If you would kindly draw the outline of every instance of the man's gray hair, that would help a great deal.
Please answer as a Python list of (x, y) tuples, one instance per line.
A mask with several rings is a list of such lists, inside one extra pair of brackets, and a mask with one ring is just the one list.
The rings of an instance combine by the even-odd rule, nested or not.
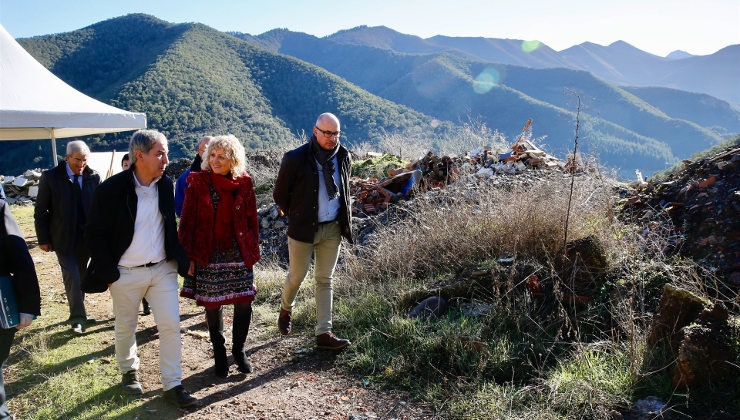
[(131, 137), (129, 147), (129, 151), (130, 165), (133, 166), (137, 160), (136, 153), (137, 151), (141, 151), (145, 154), (149, 153), (153, 146), (158, 141), (167, 144), (167, 138), (161, 133), (155, 130), (143, 129), (135, 132)]
[(211, 136), (204, 136), (199, 140), (198, 145), (199, 148), (204, 142), (206, 142), (211, 140), (215, 137)]
[(69, 156), (76, 152), (85, 155), (90, 155), (90, 150), (84, 141), (80, 140), (75, 140), (67, 143), (66, 148), (66, 155)]

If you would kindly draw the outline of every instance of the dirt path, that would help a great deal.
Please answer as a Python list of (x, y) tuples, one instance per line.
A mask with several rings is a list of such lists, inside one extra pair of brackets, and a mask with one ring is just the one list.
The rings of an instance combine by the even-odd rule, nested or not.
[[(230, 375), (224, 379), (213, 376), (212, 352), (202, 308), (195, 307), (190, 300), (181, 299), (183, 385), (200, 401), (196, 408), (186, 411), (176, 409), (162, 400), (159, 378), (157, 334), (153, 316), (140, 316), (137, 337), (141, 362), (141, 379), (145, 394), (141, 399), (140, 410), (133, 414), (136, 419), (169, 419), (174, 418), (197, 419), (391, 419), (422, 419), (435, 418), (432, 408), (408, 402), (406, 393), (374, 390), (359, 377), (346, 375), (335, 367), (335, 356), (333, 352), (316, 350), (313, 337), (308, 330), (285, 338), (280, 336), (275, 325), (277, 313), (255, 310), (247, 346), (254, 372), (246, 375), (238, 372), (230, 355)], [(37, 247), (35, 235), (26, 238), (36, 265), (43, 296), (56, 296), (55, 301), (42, 304), (66, 304), (59, 269), (53, 253), (45, 253)], [(112, 305), (108, 293), (87, 295), (86, 303), (89, 314), (99, 320), (84, 333), (100, 336), (101, 348), (112, 346), (114, 342)], [(232, 317), (230, 310), (224, 312), (224, 324), (228, 350), (230, 350)], [(113, 353), (103, 356), (104, 362), (116, 363)], [(25, 233), (33, 232), (33, 226), (21, 226)]]

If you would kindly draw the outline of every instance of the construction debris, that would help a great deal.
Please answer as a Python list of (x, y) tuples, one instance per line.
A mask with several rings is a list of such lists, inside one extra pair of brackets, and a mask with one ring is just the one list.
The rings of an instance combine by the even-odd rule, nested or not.
[[(546, 153), (534, 145), (531, 141), (521, 138), (507, 150), (481, 147), (467, 153), (463, 157), (449, 156), (437, 156), (431, 151), (421, 158), (408, 164), (405, 168), (391, 168), (386, 170), (387, 177), (382, 179), (372, 178), (364, 179), (353, 177), (351, 181), (351, 192), (354, 196), (353, 215), (357, 217), (363, 217), (385, 212), (392, 203), (412, 197), (415, 192), (424, 192), (436, 189), (441, 189), (460, 180), (463, 176), (487, 179), (492, 179), (501, 175), (515, 175), (531, 169), (557, 169), (563, 171), (567, 169), (566, 163)], [(579, 165), (577, 171), (581, 171), (584, 165)]]
[(41, 169), (32, 169), (25, 171), (22, 175), (14, 176), (4, 176), (0, 175), (0, 182), (7, 198), (7, 203), (27, 206), (28, 205), (33, 205), (38, 194), (38, 186), (42, 171)]
[(670, 220), (669, 245), (663, 252), (690, 256), (699, 263), (717, 273), (719, 277), (726, 280), (729, 285), (740, 286), (740, 190), (740, 148), (733, 146), (716, 155), (693, 162), (685, 161), (686, 167), (662, 180), (638, 184), (643, 185), (622, 192), (621, 213), (626, 220), (647, 225), (662, 220)]

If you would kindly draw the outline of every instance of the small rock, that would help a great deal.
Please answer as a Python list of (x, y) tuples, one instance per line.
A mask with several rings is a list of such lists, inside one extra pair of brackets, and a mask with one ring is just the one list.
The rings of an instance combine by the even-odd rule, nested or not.
[(270, 221), (268, 218), (264, 217), (260, 222), (260, 227), (263, 229), (268, 229), (270, 226)]
[(639, 420), (646, 420), (658, 418), (661, 418), (666, 405), (660, 398), (654, 396), (650, 396), (646, 398), (636, 401), (630, 414), (630, 419)]
[(445, 299), (439, 296), (433, 296), (425, 299), (421, 302), (409, 313), (408, 317), (413, 318), (420, 317), (424, 319), (430, 319), (439, 317), (447, 311), (447, 303)]
[(460, 308), (464, 316), (471, 317), (477, 317), (488, 311), (492, 306), (483, 302), (477, 301), (473, 301), (471, 302), (466, 302), (460, 305)]
[(32, 198), (36, 198), (38, 195), (39, 186), (35, 185), (28, 188), (28, 196)]

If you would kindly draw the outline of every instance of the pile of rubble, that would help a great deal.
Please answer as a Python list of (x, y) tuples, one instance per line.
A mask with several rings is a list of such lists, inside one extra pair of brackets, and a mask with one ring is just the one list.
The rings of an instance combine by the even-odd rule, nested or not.
[(661, 181), (648, 183), (645, 187), (626, 192), (621, 212), (628, 220), (644, 223), (663, 217), (669, 217), (672, 223), (673, 246), (668, 251), (691, 257), (703, 265), (713, 270), (730, 285), (740, 286), (740, 189), (740, 148), (735, 145), (716, 155), (693, 162), (685, 161), (686, 167)]
[(522, 138), (516, 142), (507, 150), (480, 147), (460, 157), (454, 156), (435, 156), (432, 152), (402, 168), (391, 169), (387, 171), (388, 177), (382, 179), (372, 178), (364, 179), (353, 177), (351, 181), (351, 192), (354, 196), (353, 215), (357, 217), (364, 217), (377, 214), (387, 210), (390, 204), (412, 196), (415, 191), (426, 191), (443, 188), (458, 181), (465, 174), (478, 178), (493, 179), (500, 175), (516, 175), (531, 169), (554, 169), (562, 171), (572, 170), (576, 165), (570, 165), (537, 148), (532, 142)]
[(521, 139), (512, 145), (511, 149), (505, 151), (501, 149), (494, 151), (482, 147), (472, 151), (466, 156), (467, 160), (463, 165), (463, 169), (474, 172), (477, 177), (491, 177), (497, 174), (507, 174), (511, 175), (522, 172), (529, 168), (544, 169), (558, 169), (562, 170), (566, 169), (566, 163), (545, 152), (538, 148), (531, 142), (525, 139)]
[(0, 175), (0, 182), (7, 198), (6, 199), (9, 204), (26, 205), (33, 205), (38, 193), (38, 186), (42, 171), (41, 169), (28, 170), (21, 175), (15, 176), (4, 176)]
[(270, 204), (258, 208), (259, 237), (260, 245), (263, 256), (271, 255), (279, 261), (286, 264), (288, 260), (287, 235), (287, 218), (279, 210), (277, 204)]

